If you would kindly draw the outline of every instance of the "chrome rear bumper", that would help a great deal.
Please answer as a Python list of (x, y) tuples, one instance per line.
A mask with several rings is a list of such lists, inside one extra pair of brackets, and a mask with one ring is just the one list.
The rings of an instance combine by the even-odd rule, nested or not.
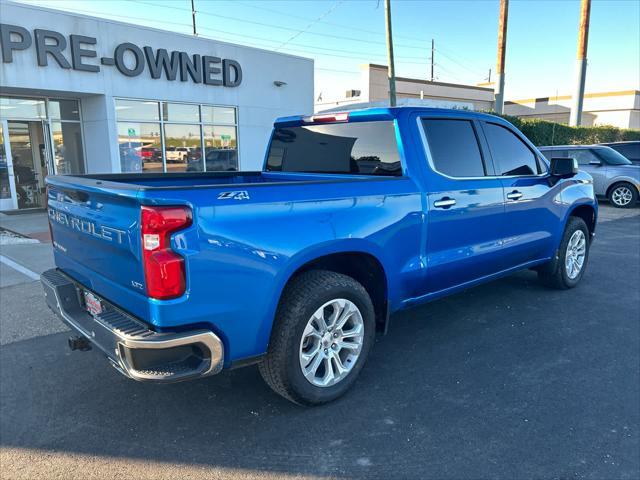
[(213, 332), (206, 330), (199, 330), (180, 333), (159, 333), (149, 329), (147, 325), (122, 311), (104, 299), (99, 299), (105, 307), (103, 312), (95, 316), (88, 313), (83, 305), (83, 293), (85, 288), (57, 269), (53, 269), (42, 273), (41, 279), (48, 305), (72, 330), (86, 338), (106, 355), (114, 367), (129, 378), (140, 381), (172, 382), (215, 374), (222, 370), (224, 359), (224, 348), (222, 342)]

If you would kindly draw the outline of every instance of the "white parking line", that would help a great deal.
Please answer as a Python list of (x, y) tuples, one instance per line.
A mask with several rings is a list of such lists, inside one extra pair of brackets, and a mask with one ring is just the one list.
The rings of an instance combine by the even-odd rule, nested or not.
[(21, 273), (34, 280), (40, 280), (40, 275), (8, 258), (3, 255), (0, 255), (0, 262), (8, 266)]

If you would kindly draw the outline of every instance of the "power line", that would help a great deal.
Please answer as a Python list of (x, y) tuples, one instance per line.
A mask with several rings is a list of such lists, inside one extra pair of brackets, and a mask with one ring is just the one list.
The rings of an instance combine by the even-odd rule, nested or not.
[[(351, 59), (356, 60), (383, 61), (384, 53), (379, 53), (373, 54), (369, 52), (363, 52), (341, 49), (341, 50), (315, 46), (299, 43), (291, 42), (290, 45), (303, 48), (293, 48), (289, 46), (282, 47), (284, 49), (293, 52), (301, 53), (309, 55), (320, 55), (329, 57)], [(263, 42), (278, 43), (279, 41), (262, 37), (248, 35), (207, 27), (199, 26), (197, 30), (214, 32), (219, 35), (221, 34), (256, 40)], [(131, 16), (120, 15), (107, 12), (99, 12), (73, 8), (65, 8), (65, 10), (83, 14), (96, 15), (126, 20), (132, 24)], [(427, 65), (427, 60), (422, 57), (412, 56), (395, 56), (400, 65)], [(183, 23), (172, 21), (150, 19), (146, 21), (151, 24), (163, 24), (165, 25), (186, 27), (191, 30), (193, 26), (191, 23)], [(200, 34), (201, 37), (214, 40), (236, 42), (239, 40), (228, 39)], [(265, 48), (264, 45), (255, 44), (247, 45), (256, 48)], [(167, 8), (174, 8), (188, 13), (187, 10), (167, 6)], [(323, 51), (319, 52), (306, 50), (304, 48)], [(342, 53), (351, 53), (354, 55), (342, 55)], [(470, 69), (466, 69), (475, 74), (478, 73)], [(445, 69), (441, 64), (437, 64), (440, 68)], [(339, 53), (323, 53), (325, 52), (341, 52)], [(422, 60), (413, 62), (408, 60)], [(447, 69), (450, 73), (450, 77), (454, 75)], [(330, 71), (333, 69), (325, 69), (324, 70)], [(134, 2), (136, 3), (145, 3), (147, 2)], [(441, 48), (437, 49), (442, 53)], [(245, 41), (245, 44), (250, 43)]]
[[(290, 45), (317, 50), (332, 52), (351, 53), (359, 56), (335, 54), (331, 53), (322, 53), (306, 50), (299, 48), (283, 47), (287, 50), (314, 55), (322, 55), (339, 58), (356, 59), (365, 59), (368, 57), (377, 57), (381, 62), (384, 55), (383, 53), (372, 54), (368, 52), (362, 52), (350, 50), (339, 50), (291, 42)], [(228, 35), (273, 43), (280, 43), (276, 40), (266, 38), (236, 33), (219, 29), (200, 26), (199, 31), (209, 31), (221, 34)], [(72, 8), (66, 10), (81, 13), (105, 15), (111, 17), (131, 20), (130, 16), (119, 15), (108, 12), (98, 12)], [(404, 61), (401, 63), (421, 65), (425, 62), (409, 62), (403, 60), (422, 60), (422, 57), (412, 56), (399, 56), (395, 57)], [(176, 26), (182, 26), (191, 28), (192, 24), (157, 20), (149, 20), (150, 23), (158, 23)], [(200, 37), (217, 40), (225, 40), (220, 38), (204, 35)], [(264, 48), (264, 46), (253, 44), (257, 48)]]
[[(239, 4), (252, 8), (270, 12), (280, 15), (307, 21), (312, 20), (311, 18), (297, 15), (266, 7), (254, 5), (250, 3), (238, 0), (235, 0), (234, 3)], [(380, 35), (381, 31), (372, 30), (354, 26), (321, 20), (318, 23), (346, 29), (353, 31), (359, 31), (376, 35)], [(420, 42), (424, 42), (424, 39), (403, 35), (394, 35), (398, 38), (403, 38), (408, 40), (412, 40)]]
[[(296, 32), (299, 32), (299, 29), (260, 22), (252, 21), (247, 19), (223, 15), (215, 14), (198, 10), (199, 14), (223, 19), (236, 21), (248, 24), (257, 25), (265, 27)], [(306, 31), (305, 34), (319, 36), (325, 38), (332, 38), (370, 44), (386, 45), (386, 42), (381, 42), (369, 40), (364, 40), (359, 38), (336, 35), (325, 33), (321, 33)], [(184, 12), (186, 10), (182, 8), (136, 0), (127, 0), (133, 3), (163, 8), (179, 10)], [(399, 46), (412, 49), (422, 50), (424, 48), (406, 44), (396, 44)]]
[(311, 22), (303, 29), (293, 35), (286, 41), (276, 48), (276, 51), (281, 48), (285, 46), (300, 35), (308, 31), (311, 27), (317, 23), (323, 18), (327, 16), (335, 10), (344, 0), (338, 0), (335, 4), (322, 14), (316, 19)]

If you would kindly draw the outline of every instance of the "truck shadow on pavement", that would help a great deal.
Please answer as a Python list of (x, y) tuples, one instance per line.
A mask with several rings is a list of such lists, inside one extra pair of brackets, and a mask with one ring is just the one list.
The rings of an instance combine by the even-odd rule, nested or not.
[[(592, 475), (599, 478), (632, 476), (638, 471), (639, 371), (638, 306), (640, 223), (636, 220), (614, 221), (599, 226), (599, 238), (622, 238), (619, 244), (596, 240), (586, 278), (577, 289), (561, 292), (540, 287), (533, 272), (524, 272), (394, 316), (388, 335), (378, 337), (368, 364), (352, 391), (334, 404), (308, 409), (291, 404), (268, 390), (255, 367), (229, 371), (208, 379), (168, 385), (140, 384), (119, 376), (98, 353), (68, 352), (64, 333), (8, 344), (1, 349), (1, 446), (123, 458), (285, 474), (342, 477), (417, 478), (544, 477)], [(620, 292), (619, 278), (626, 278), (632, 290), (627, 294)], [(618, 248), (628, 248), (632, 257), (617, 255)], [(616, 462), (603, 462), (604, 454), (614, 455)]]

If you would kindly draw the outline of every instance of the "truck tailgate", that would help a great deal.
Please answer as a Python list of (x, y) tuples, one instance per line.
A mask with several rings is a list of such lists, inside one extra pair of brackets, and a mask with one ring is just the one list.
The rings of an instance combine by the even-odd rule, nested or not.
[(125, 289), (130, 289), (142, 293), (144, 289), (144, 272), (140, 257), (140, 205), (137, 199), (137, 188), (132, 186), (115, 191), (111, 189), (76, 181), (79, 177), (56, 177), (48, 181), (48, 213), (57, 264), (81, 282), (85, 278), (100, 278)]

